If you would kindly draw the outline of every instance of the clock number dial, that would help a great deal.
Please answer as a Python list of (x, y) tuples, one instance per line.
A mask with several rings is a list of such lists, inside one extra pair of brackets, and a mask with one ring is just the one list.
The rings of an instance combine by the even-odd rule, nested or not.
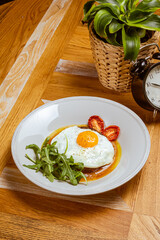
[(160, 66), (159, 66), (155, 69), (155, 73), (158, 74), (160, 73)]
[(146, 78), (145, 85), (145, 90), (146, 96), (150, 103), (156, 108), (160, 109), (160, 62), (159, 64), (154, 66), (149, 73)]
[(151, 72), (149, 75), (150, 80), (154, 79), (153, 78), (153, 74)]

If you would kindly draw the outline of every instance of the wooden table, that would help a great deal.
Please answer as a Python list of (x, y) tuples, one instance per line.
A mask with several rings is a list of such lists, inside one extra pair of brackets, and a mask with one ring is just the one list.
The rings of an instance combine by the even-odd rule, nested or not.
[[(77, 239), (86, 240), (147, 240), (160, 239), (160, 115), (153, 119), (152, 113), (142, 109), (134, 102), (131, 93), (122, 94), (108, 90), (99, 83), (93, 61), (89, 40), (87, 27), (81, 24), (83, 5), (85, 1), (75, 0), (27, 0), (17, 0), (0, 6), (0, 107), (0, 122), (1, 126), (0, 133), (1, 138), (0, 147), (0, 169), (1, 173), (0, 180), (0, 239), (29, 239), (52, 239), (56, 240), (67, 239), (72, 240)], [(113, 100), (125, 105), (138, 114), (145, 123), (149, 131), (151, 139), (151, 149), (149, 157), (144, 167), (131, 181), (116, 189), (99, 195), (83, 197), (72, 197), (60, 195), (46, 191), (33, 184), (24, 177), (15, 166), (11, 154), (11, 139), (16, 128), (23, 118), (33, 110), (49, 101), (65, 97), (83, 95), (101, 97)]]

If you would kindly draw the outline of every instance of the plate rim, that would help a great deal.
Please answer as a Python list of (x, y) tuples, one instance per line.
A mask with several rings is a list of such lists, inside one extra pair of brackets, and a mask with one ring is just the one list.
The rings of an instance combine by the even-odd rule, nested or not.
[[(11, 151), (14, 162), (21, 173), (30, 181), (40, 187), (46, 190), (53, 192), (57, 194), (67, 195), (74, 196), (82, 196), (98, 194), (109, 191), (121, 186), (126, 183), (130, 180), (137, 175), (138, 172), (142, 169), (146, 162), (148, 158), (150, 151), (151, 144), (150, 137), (148, 130), (145, 124), (139, 116), (133, 111), (124, 105), (115, 101), (108, 99), (100, 97), (86, 96), (75, 96), (71, 97), (66, 97), (58, 99), (52, 101), (52, 100), (47, 103), (46, 103), (30, 112), (27, 116), (26, 115), (18, 125), (13, 135), (11, 143)], [(88, 194), (85, 190), (84, 194), (76, 192), (72, 193), (65, 193), (62, 191), (54, 191), (54, 189), (47, 188), (42, 186), (35, 181), (29, 178), (26, 174), (21, 171), (21, 169), (15, 159), (14, 144), (15, 139), (23, 124), (28, 118), (36, 112), (56, 104), (60, 104), (62, 102), (73, 101), (76, 100), (91, 100), (100, 101), (115, 105), (126, 111), (133, 116), (135, 120), (143, 127), (144, 133), (146, 140), (146, 151), (141, 162), (135, 170), (134, 172), (129, 175), (129, 176), (122, 180), (120, 184), (111, 184), (109, 188), (102, 190), (91, 193), (89, 192)]]

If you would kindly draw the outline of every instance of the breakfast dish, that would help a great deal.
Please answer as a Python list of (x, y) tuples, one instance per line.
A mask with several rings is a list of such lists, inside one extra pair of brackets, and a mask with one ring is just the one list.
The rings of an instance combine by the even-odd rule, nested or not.
[[(118, 137), (120, 129), (118, 126), (104, 128), (104, 121), (99, 116), (95, 115), (89, 118), (87, 125), (83, 125), (77, 126), (78, 125), (64, 127), (55, 131), (49, 136), (47, 137), (42, 146), (41, 149), (35, 144), (26, 145), (26, 149), (32, 149), (35, 154), (35, 159), (31, 159), (27, 154), (25, 155), (27, 159), (31, 161), (34, 165), (22, 165), (25, 167), (38, 171), (42, 172), (52, 183), (55, 179), (63, 181), (67, 181), (73, 185), (77, 185), (81, 181), (82, 183), (84, 179), (87, 184), (87, 180), (95, 180), (100, 178), (110, 172), (105, 170), (118, 159), (119, 162), (120, 158), (120, 147), (118, 148), (118, 143), (113, 143), (110, 141), (116, 140)], [(118, 133), (114, 129), (118, 129)], [(118, 164), (114, 164), (115, 168)], [(114, 169), (112, 166), (112, 170)]]
[[(100, 167), (106, 164), (110, 164), (112, 162), (114, 154), (114, 149), (111, 143), (106, 137), (102, 135), (97, 132), (91, 130), (79, 128), (78, 126), (74, 126), (65, 129), (52, 140), (57, 142), (56, 146), (59, 150), (60, 154), (61, 153), (65, 152), (66, 147), (67, 148), (66, 153), (67, 158), (72, 156), (74, 158), (74, 162), (82, 162), (86, 168), (95, 168)], [(67, 142), (66, 140), (67, 137)]]
[[(115, 188), (125, 183), (135, 176), (141, 169), (147, 160), (150, 149), (150, 137), (147, 129), (145, 125), (138, 115), (128, 108), (121, 104), (107, 99), (94, 97), (81, 96), (79, 97), (72, 97), (51, 101), (36, 109), (25, 117), (18, 126), (13, 136), (11, 148), (13, 158), (17, 167), (23, 175), (36, 185), (50, 191), (61, 194), (74, 195), (78, 196), (83, 195), (87, 195), (101, 193)], [(118, 136), (117, 140), (109, 140), (114, 149), (114, 158), (112, 163), (96, 168), (83, 168), (83, 175), (84, 173), (88, 183), (87, 186), (83, 177), (79, 180), (84, 184), (77, 184), (75, 188), (74, 184), (69, 184), (68, 181), (54, 179), (54, 182), (48, 180), (48, 178), (43, 176), (42, 172), (33, 170), (22, 165), (35, 165), (31, 162), (25, 156), (26, 153), (31, 159), (35, 160), (35, 154), (33, 150), (25, 147), (33, 143), (41, 149), (42, 144), (48, 135), (53, 143), (54, 142), (53, 138), (68, 127), (76, 126), (82, 129), (88, 125), (87, 120), (96, 115), (100, 117), (105, 123), (100, 132), (93, 128), (98, 125), (100, 128), (99, 122), (92, 118), (92, 129), (94, 132), (107, 137), (112, 136)], [(78, 166), (82, 168), (82, 163)], [(120, 127), (118, 129), (112, 126)], [(107, 128), (109, 128), (109, 135)], [(107, 130), (107, 136), (105, 133)]]

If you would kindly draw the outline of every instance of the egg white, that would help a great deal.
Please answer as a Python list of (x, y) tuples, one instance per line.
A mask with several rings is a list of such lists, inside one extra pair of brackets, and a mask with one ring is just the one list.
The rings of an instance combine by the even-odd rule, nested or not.
[[(52, 142), (58, 141), (56, 145), (58, 149), (59, 153), (64, 153), (66, 149), (66, 143), (67, 145), (66, 137), (68, 140), (68, 147), (66, 153), (67, 158), (73, 156), (74, 160), (74, 162), (80, 162), (84, 163), (84, 167), (89, 168), (96, 168), (109, 164), (113, 161), (114, 153), (114, 149), (110, 141), (104, 136), (96, 132), (89, 129), (82, 129), (76, 126), (71, 127), (67, 128), (66, 129), (59, 133), (56, 137), (52, 139)], [(80, 133), (85, 131), (87, 130), (88, 132), (88, 130), (96, 133), (98, 137), (98, 143), (96, 146), (87, 148), (81, 147), (81, 146), (77, 144), (77, 138), (79, 134)]]

